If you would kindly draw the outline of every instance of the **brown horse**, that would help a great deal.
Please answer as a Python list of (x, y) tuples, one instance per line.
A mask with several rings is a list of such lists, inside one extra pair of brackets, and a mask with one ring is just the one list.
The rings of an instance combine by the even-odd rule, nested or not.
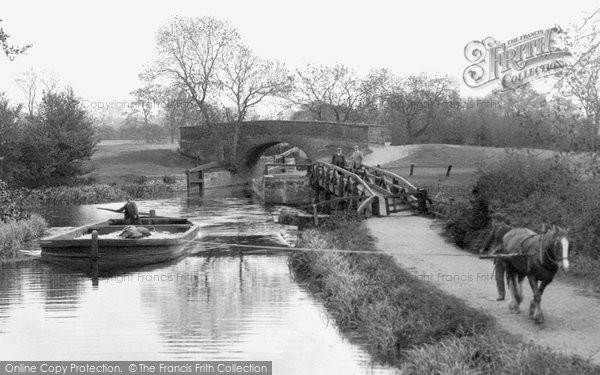
[(533, 293), (533, 299), (530, 304), (529, 315), (538, 323), (543, 323), (544, 319), (541, 309), (541, 297), (545, 289), (552, 281), (560, 266), (567, 272), (569, 266), (568, 253), (569, 243), (566, 230), (554, 225), (549, 229), (540, 235), (526, 228), (516, 228), (509, 231), (503, 236), (502, 251), (506, 255), (497, 259), (505, 268), (507, 283), (512, 295), (513, 299), (509, 306), (510, 310), (515, 313), (519, 313), (519, 306), (523, 298), (522, 293), (522, 281), (527, 277)]

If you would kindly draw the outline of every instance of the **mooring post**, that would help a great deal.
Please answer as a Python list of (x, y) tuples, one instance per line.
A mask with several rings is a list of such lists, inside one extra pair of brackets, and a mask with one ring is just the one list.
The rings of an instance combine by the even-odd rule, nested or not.
[(156, 211), (153, 209), (149, 211), (149, 216), (152, 217), (156, 217)]
[(411, 163), (410, 168), (409, 176), (412, 176), (413, 174), (414, 168), (414, 164), (412, 164)]
[(92, 233), (91, 248), (90, 255), (91, 259), (96, 260), (99, 258), (98, 238), (98, 231), (93, 229)]
[(451, 169), (452, 169), (452, 165), (449, 165), (447, 169), (446, 176), (447, 177), (449, 177)]
[(427, 203), (429, 202), (431, 205), (431, 200), (429, 199), (428, 194), (426, 190), (422, 188), (418, 188), (417, 190), (418, 194), (417, 198), (418, 200), (418, 206), (419, 212), (424, 213), (422, 214), (428, 213)]

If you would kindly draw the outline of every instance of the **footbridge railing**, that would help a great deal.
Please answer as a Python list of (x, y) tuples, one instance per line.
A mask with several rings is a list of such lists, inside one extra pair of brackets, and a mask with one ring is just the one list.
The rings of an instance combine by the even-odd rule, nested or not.
[(360, 177), (356, 174), (328, 163), (322, 162), (315, 162), (309, 169), (310, 180), (312, 185), (324, 189), (327, 195), (337, 198), (346, 198), (348, 202), (356, 204), (356, 211), (368, 217), (374, 215), (379, 215), (379, 195)]
[(415, 208), (425, 212), (428, 197), (426, 191), (417, 187), (404, 178), (396, 174), (378, 167), (363, 165), (364, 173), (362, 177), (364, 181), (368, 183), (371, 188), (381, 195), (385, 203), (386, 214), (408, 210)]

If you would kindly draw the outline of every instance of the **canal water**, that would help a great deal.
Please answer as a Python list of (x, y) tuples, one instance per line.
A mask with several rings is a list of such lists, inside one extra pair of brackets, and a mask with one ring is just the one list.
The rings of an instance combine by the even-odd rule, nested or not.
[[(291, 227), (278, 225), (274, 219), (279, 207), (264, 207), (240, 189), (221, 189), (197, 198), (178, 197), (160, 200), (137, 202), (141, 212), (156, 209), (158, 215), (186, 217), (202, 227), (197, 242), (190, 244), (189, 255), (175, 262), (91, 280), (88, 276), (34, 260), (4, 264), (0, 268), (0, 360), (258, 360), (273, 361), (273, 374), (393, 374), (395, 369), (373, 363), (360, 342), (340, 332), (323, 307), (305, 287), (295, 282), (287, 265), (287, 256), (283, 254), (253, 254), (233, 253), (227, 244), (239, 244), (281, 246), (294, 241), (296, 234)], [(52, 226), (74, 226), (115, 217), (113, 213), (102, 211), (96, 207), (119, 208), (119, 204), (45, 208), (42, 213)], [(228, 255), (205, 255), (206, 246), (221, 249)]]

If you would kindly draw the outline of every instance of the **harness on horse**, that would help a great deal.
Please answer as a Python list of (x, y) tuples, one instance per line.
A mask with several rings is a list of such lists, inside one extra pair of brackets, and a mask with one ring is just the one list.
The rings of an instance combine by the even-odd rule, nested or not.
[[(543, 264), (543, 257), (545, 252), (543, 250), (543, 241), (542, 234), (539, 234), (535, 233), (526, 237), (520, 241), (519, 246), (520, 249), (523, 249), (523, 244), (528, 240), (534, 237), (539, 236), (540, 236), (540, 247), (539, 245), (538, 255), (540, 259), (540, 263)], [(521, 256), (527, 256), (526, 252), (521, 254)]]

